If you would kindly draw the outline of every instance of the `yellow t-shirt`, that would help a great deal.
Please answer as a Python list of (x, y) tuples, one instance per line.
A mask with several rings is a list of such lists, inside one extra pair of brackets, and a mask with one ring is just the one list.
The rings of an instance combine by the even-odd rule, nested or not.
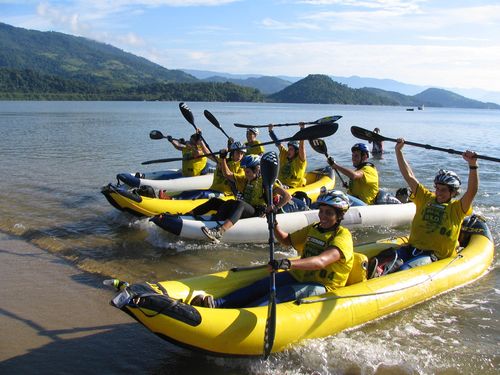
[[(219, 165), (214, 173), (213, 182), (210, 188), (212, 190), (220, 191), (226, 195), (232, 195), (233, 193), (231, 186), (231, 182), (224, 176)], [(236, 162), (232, 160), (227, 160), (226, 162), (230, 171), (236, 176), (240, 176), (245, 177), (244, 170), (240, 165), (240, 161)]]
[(337, 261), (320, 270), (291, 270), (292, 275), (300, 282), (317, 282), (323, 284), (329, 292), (345, 285), (353, 265), (354, 255), (352, 235), (348, 229), (341, 226), (335, 231), (324, 231), (319, 227), (319, 223), (315, 223), (307, 226), (295, 232), (290, 234), (292, 245), (303, 258), (319, 255), (326, 250), (334, 247), (338, 248), (341, 254), (341, 258)]
[(280, 162), (279, 174), (278, 178), (281, 183), (291, 188), (305, 186), (306, 182), (305, 176), (307, 164), (307, 161), (302, 161), (298, 154), (290, 161), (287, 157), (288, 149), (281, 145), (279, 154)]
[(371, 205), (375, 203), (376, 197), (379, 191), (378, 178), (378, 173), (375, 167), (367, 164), (357, 170), (363, 170), (363, 177), (359, 179), (350, 180), (349, 185), (347, 192), (351, 195), (360, 199), (367, 204)]
[(264, 153), (265, 151), (264, 146), (262, 146), (260, 142), (257, 139), (256, 141), (250, 142), (245, 142), (245, 144), (247, 148), (247, 153), (245, 154), (252, 154), (259, 155)]
[(412, 222), (409, 243), (416, 248), (423, 250), (432, 250), (439, 259), (447, 258), (456, 254), (456, 248), (459, 246), (458, 239), (462, 222), (464, 217), (472, 213), (472, 206), (467, 211), (463, 213), (460, 200), (453, 200), (448, 203), (437, 204), (435, 194), (426, 189), (422, 184), (418, 184), (416, 192), (411, 197), (416, 206), (416, 213)]
[[(205, 167), (207, 163), (207, 158), (205, 157), (198, 158), (189, 160), (182, 160), (182, 173), (184, 177), (199, 176)], [(197, 148), (200, 152), (202, 150), (201, 146), (193, 146), (188, 144), (182, 150), (182, 155), (183, 159), (189, 159), (195, 156), (194, 152)]]

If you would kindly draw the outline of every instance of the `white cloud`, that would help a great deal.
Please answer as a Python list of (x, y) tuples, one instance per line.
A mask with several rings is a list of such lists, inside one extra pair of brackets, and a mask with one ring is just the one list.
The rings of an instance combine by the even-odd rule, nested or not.
[(222, 71), (230, 73), (252, 73), (268, 75), (286, 75), (303, 77), (308, 74), (323, 74), (343, 76), (357, 75), (378, 78), (389, 78), (411, 83), (444, 87), (460, 87), (465, 88), (480, 87), (500, 91), (500, 72), (497, 67), (500, 60), (500, 46), (496, 48), (486, 47), (464, 47), (436, 46), (347, 44), (330, 42), (322, 43), (301, 43), (255, 44), (248, 48), (242, 49), (223, 48), (219, 50), (200, 54), (201, 58), (194, 61), (190, 60), (189, 51), (176, 50), (175, 53), (169, 53), (171, 65), (167, 68), (186, 68)]
[(276, 30), (286, 30), (301, 29), (318, 30), (321, 28), (317, 25), (312, 24), (309, 22), (295, 22), (291, 23), (278, 21), (270, 18), (266, 18), (261, 21), (261, 24), (264, 28)]

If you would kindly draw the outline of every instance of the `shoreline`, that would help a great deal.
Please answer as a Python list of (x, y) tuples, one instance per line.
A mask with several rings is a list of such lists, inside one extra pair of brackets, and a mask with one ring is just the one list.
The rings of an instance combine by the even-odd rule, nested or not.
[(179, 350), (152, 334), (132, 319), (108, 304), (114, 292), (102, 286), (102, 279), (77, 269), (67, 261), (13, 236), (0, 233), (0, 270), (2, 277), (0, 320), (2, 335), (0, 342), (0, 373), (46, 374), (76, 373), (85, 371), (105, 373), (122, 373), (126, 371), (136, 373), (148, 373), (164, 366), (170, 360), (176, 361), (175, 355)]

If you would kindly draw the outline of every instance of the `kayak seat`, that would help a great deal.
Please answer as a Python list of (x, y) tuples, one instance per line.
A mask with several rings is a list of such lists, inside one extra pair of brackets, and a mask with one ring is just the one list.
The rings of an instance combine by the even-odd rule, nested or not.
[(350, 273), (347, 281), (346, 286), (362, 282), (367, 280), (368, 261), (368, 257), (364, 254), (354, 252), (354, 257), (353, 266)]

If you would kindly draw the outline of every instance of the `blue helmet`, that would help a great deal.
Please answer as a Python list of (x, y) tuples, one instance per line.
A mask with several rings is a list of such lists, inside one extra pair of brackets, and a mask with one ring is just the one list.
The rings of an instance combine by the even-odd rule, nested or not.
[(259, 129), (255, 127), (250, 127), (252, 128), (248, 128), (247, 131), (252, 132), (256, 135), (260, 134), (259, 133)]
[(246, 147), (240, 142), (238, 141), (231, 143), (229, 150), (231, 152), (236, 150), (240, 151), (244, 153), (248, 152), (247, 151)]
[(357, 143), (353, 145), (351, 149), (351, 152), (358, 150), (362, 153), (364, 153), (369, 154), (369, 150), (367, 145), (363, 143)]
[(459, 191), (458, 190), (461, 184), (461, 182), (458, 176), (455, 172), (442, 169), (440, 169), (435, 177), (434, 182), (434, 184), (441, 184), (446, 185), (455, 191)]
[(323, 194), (318, 197), (317, 201), (320, 205), (324, 204), (339, 210), (342, 212), (346, 212), (349, 209), (350, 205), (349, 199), (346, 194), (339, 190), (332, 190)]
[(251, 154), (249, 155), (245, 155), (242, 159), (240, 163), (240, 166), (243, 168), (249, 168), (253, 169), (255, 167), (260, 165), (260, 161), (261, 157), (258, 155)]

